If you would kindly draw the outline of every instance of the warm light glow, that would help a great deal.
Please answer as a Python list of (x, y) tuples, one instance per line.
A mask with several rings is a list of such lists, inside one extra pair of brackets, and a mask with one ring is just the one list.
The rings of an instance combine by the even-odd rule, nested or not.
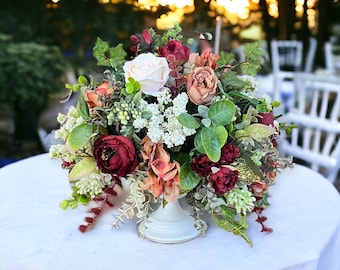
[(278, 18), (279, 16), (278, 4), (278, 0), (266, 0), (269, 15), (274, 18)]
[(171, 11), (166, 14), (163, 14), (159, 17), (161, 18), (156, 19), (156, 23), (157, 29), (166, 29), (170, 28), (174, 26), (176, 22), (179, 23), (181, 23), (183, 19), (184, 15), (184, 10), (182, 9), (176, 9), (175, 11)]
[(234, 14), (238, 16), (242, 19), (246, 19), (249, 15), (249, 8), (248, 10), (249, 5), (249, 1), (247, 0), (240, 0), (236, 1), (232, 0), (216, 0), (216, 3), (222, 7), (226, 10), (226, 12)]
[(187, 6), (194, 6), (194, 0), (138, 0), (138, 4), (147, 8), (162, 6), (168, 6), (176, 8), (183, 8)]

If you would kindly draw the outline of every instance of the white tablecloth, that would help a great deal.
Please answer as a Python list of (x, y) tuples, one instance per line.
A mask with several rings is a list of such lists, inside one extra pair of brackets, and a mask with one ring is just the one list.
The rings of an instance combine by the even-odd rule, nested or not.
[(129, 221), (118, 230), (112, 229), (110, 223), (114, 220), (110, 212), (104, 214), (92, 231), (82, 234), (77, 229), (86, 215), (87, 208), (81, 207), (75, 210), (62, 211), (59, 207), (60, 200), (67, 199), (71, 192), (68, 184), (67, 171), (60, 169), (60, 162), (49, 159), (47, 153), (23, 160), (0, 169), (0, 270), (69, 270), (80, 269), (84, 270), (103, 269), (203, 269), (254, 270), (301, 269), (340, 270), (339, 252), (340, 248), (340, 197), (334, 186), (318, 174), (304, 167), (298, 165), (281, 173), (277, 179), (277, 184), (271, 187), (270, 207), (262, 213), (269, 218), (265, 223), (274, 230), (272, 234), (261, 233), (259, 224), (254, 221), (255, 216), (249, 217), (250, 223), (249, 235), (254, 244), (251, 249), (243, 239), (215, 226), (209, 219), (209, 227), (206, 237), (179, 244), (159, 244), (137, 237), (135, 221)]

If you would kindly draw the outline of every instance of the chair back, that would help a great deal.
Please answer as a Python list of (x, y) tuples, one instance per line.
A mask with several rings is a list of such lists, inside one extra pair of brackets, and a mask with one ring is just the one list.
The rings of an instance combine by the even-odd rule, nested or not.
[(307, 52), (305, 64), (304, 71), (309, 73), (313, 71), (315, 56), (317, 48), (317, 39), (313, 37), (310, 37), (309, 40), (309, 47)]
[(273, 84), (273, 99), (281, 102), (280, 113), (286, 112), (288, 110), (293, 106), (292, 101), (292, 97), (295, 91), (293, 81), (294, 73), (303, 70), (303, 45), (302, 41), (292, 40), (272, 40), (270, 44), (271, 46), (271, 57), (273, 76), (274, 81)]
[(274, 73), (281, 72), (302, 71), (303, 65), (303, 44), (301, 41), (293, 40), (271, 40), (271, 54), (272, 68)]
[(290, 135), (284, 134), (279, 142), (279, 148), (283, 155), (290, 155), (304, 162), (314, 170), (323, 174), (333, 183), (337, 177), (340, 166), (340, 124), (339, 120), (340, 114), (340, 80), (323, 75), (319, 75), (304, 73), (297, 73), (294, 78), (294, 82), (297, 90), (297, 107), (284, 115), (282, 121), (288, 124), (294, 124), (299, 127), (293, 129)]
[(339, 50), (340, 50), (339, 46), (335, 46), (332, 44), (333, 43), (329, 41), (324, 44), (325, 62), (325, 67), (329, 73), (334, 74), (340, 71), (340, 55), (338, 52), (336, 55), (335, 51), (336, 49)]

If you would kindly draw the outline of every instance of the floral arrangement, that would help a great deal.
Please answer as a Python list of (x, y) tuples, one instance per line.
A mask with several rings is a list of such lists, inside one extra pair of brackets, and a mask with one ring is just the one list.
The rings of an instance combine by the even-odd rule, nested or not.
[(279, 158), (276, 142), (282, 128), (287, 128), (283, 123), (279, 123), (273, 113), (273, 107), (280, 105), (268, 96), (257, 97), (257, 86), (254, 77), (261, 67), (261, 53), (258, 42), (245, 44), (245, 62), (237, 63), (234, 54), (221, 51), (217, 56), (208, 49), (201, 53), (191, 52), (184, 42), (179, 24), (160, 35), (150, 28), (131, 36), (132, 43), (130, 59), (121, 44), (110, 48), (109, 43), (97, 38), (93, 52), (99, 66), (107, 68), (102, 72), (88, 77), (80, 76), (76, 85), (65, 85), (71, 92), (80, 91), (77, 107), (71, 106), (67, 114), (58, 114), (60, 127), (56, 132), (56, 138), (62, 139), (65, 143), (53, 145), (49, 151), (51, 159), (62, 159), (62, 168), (69, 170), (69, 179), (72, 189), (72, 197), (61, 202), (61, 209), (74, 208), (80, 203), (87, 205), (92, 201), (96, 205), (89, 207), (89, 215), (78, 230), (85, 232), (94, 227), (95, 222), (105, 208), (113, 206), (112, 200), (124, 180), (129, 189), (128, 197), (119, 209), (113, 224), (116, 228), (125, 219), (137, 218), (137, 222), (144, 222), (153, 202), (161, 201), (163, 205), (176, 200), (183, 194), (193, 210), (193, 215), (199, 219), (203, 212), (209, 213), (216, 224), (222, 228), (242, 237), (252, 246), (252, 242), (247, 235), (247, 215), (257, 213), (257, 220), (262, 226), (262, 231), (270, 233), (272, 229), (263, 224), (266, 219), (261, 213), (268, 205), (268, 189), (275, 181), (277, 173), (291, 165), (291, 158)]

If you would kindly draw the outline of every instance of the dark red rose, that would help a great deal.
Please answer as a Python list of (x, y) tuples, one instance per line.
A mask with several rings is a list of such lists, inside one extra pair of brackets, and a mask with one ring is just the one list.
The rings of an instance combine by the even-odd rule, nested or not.
[(159, 56), (162, 56), (167, 58), (170, 55), (174, 55), (179, 64), (180, 63), (182, 62), (186, 62), (189, 60), (190, 50), (187, 46), (182, 44), (180, 41), (176, 40), (170, 40), (164, 47), (160, 47), (159, 50)]
[(218, 162), (219, 165), (230, 164), (234, 162), (240, 155), (240, 151), (238, 147), (232, 144), (228, 143), (223, 146), (221, 150), (221, 157), (219, 161)]
[(238, 179), (238, 172), (237, 170), (233, 170), (229, 168), (225, 167), (221, 167), (216, 173), (211, 174), (209, 181), (213, 183), (213, 186), (217, 195), (223, 195), (234, 187)]
[(199, 175), (203, 177), (205, 177), (211, 174), (211, 167), (214, 166), (215, 163), (210, 160), (205, 154), (201, 154), (199, 155), (194, 157), (192, 160), (190, 165), (191, 169)]
[(132, 173), (138, 165), (137, 156), (135, 152), (135, 148), (132, 142), (127, 138), (123, 136), (109, 135), (103, 135), (99, 138), (98, 138), (94, 144), (93, 154), (97, 162), (97, 165), (102, 172), (119, 176), (123, 176), (127, 174)]

